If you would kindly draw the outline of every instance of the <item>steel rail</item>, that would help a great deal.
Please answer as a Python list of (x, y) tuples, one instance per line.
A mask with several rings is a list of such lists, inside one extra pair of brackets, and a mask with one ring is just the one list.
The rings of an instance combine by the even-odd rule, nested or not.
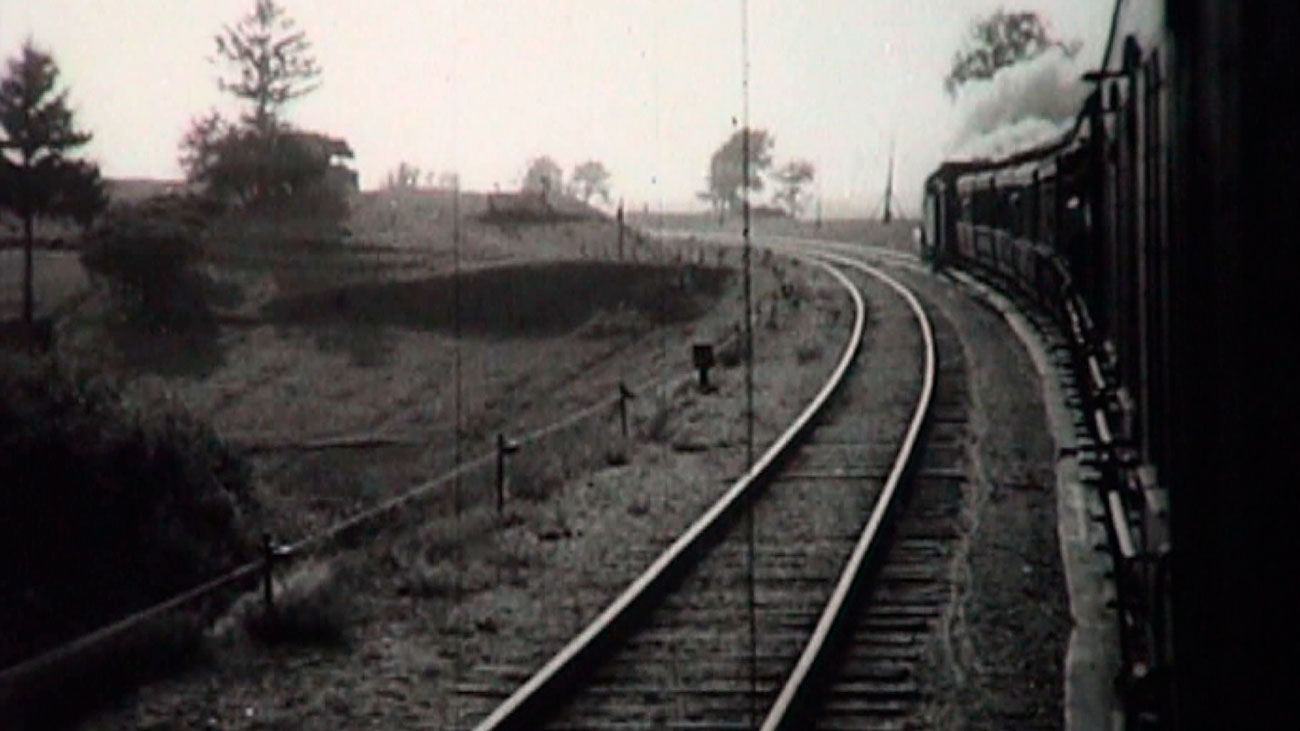
[(921, 392), (902, 445), (873, 511), (852, 552), (804, 650), (760, 728), (766, 730), (807, 728), (807, 715), (816, 694), (823, 686), (833, 648), (839, 646), (845, 632), (853, 630), (852, 620), (867, 576), (866, 568), (879, 549), (878, 539), (886, 522), (894, 515), (895, 498), (910, 467), (932, 400), (936, 370), (935, 344), (932, 327), (928, 317), (913, 293), (886, 273), (861, 261), (829, 252), (819, 252), (817, 256), (847, 267), (855, 268), (880, 280), (897, 292), (908, 304), (921, 327), (925, 354), (924, 378)]
[(584, 673), (604, 655), (670, 587), (696, 560), (701, 551), (756, 494), (764, 478), (805, 432), (843, 380), (858, 351), (865, 326), (866, 313), (864, 300), (857, 287), (841, 272), (830, 265), (811, 257), (798, 255), (803, 261), (826, 270), (848, 291), (854, 302), (855, 316), (851, 335), (833, 372), (813, 399), (779, 437), (727, 491), (586, 627), (475, 727), (476, 731), (495, 731), (536, 728), (542, 718), (551, 713)]

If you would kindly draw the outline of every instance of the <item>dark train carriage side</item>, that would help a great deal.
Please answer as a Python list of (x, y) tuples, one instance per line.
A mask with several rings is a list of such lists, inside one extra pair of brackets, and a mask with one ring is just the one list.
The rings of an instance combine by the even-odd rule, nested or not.
[(1291, 101), (1300, 87), (1300, 64), (1295, 63), (1295, 44), (1300, 35), (1300, 3), (1181, 0), (1168, 3), (1168, 26), (1177, 50), (1168, 68), (1174, 102), (1168, 128), (1173, 145), (1168, 179), (1171, 206), (1160, 286), (1171, 304), (1164, 321), (1169, 349), (1165, 356), (1167, 423), (1156, 428), (1165, 435), (1173, 533), (1174, 626), (1180, 723), (1197, 728), (1300, 728), (1296, 691), (1296, 501), (1296, 382), (1300, 369), (1294, 340), (1297, 324), (1295, 269), (1290, 253), (1299, 209), (1296, 195), (1300, 153)]
[(1283, 659), (1274, 632), (1295, 603), (1281, 600), (1289, 575), (1278, 559), (1294, 555), (1294, 545), (1283, 545), (1295, 513), (1283, 509), (1264, 466), (1294, 468), (1290, 401), (1279, 397), (1300, 370), (1289, 342), (1293, 269), (1282, 264), (1278, 243), (1289, 240), (1297, 208), (1291, 184), (1298, 162), (1293, 118), (1277, 113), (1273, 100), (1295, 96), (1298, 72), (1287, 51), (1300, 28), (1300, 5), (1197, 0), (1168, 4), (1119, 0), (1103, 67), (1089, 76), (1095, 90), (1071, 131), (1053, 143), (1002, 160), (947, 162), (926, 180), (926, 241), (936, 265), (962, 267), (1045, 308), (1075, 340), (1074, 356), (1095, 439), (1104, 449), (1102, 495), (1107, 506), (1126, 667), (1120, 685), (1130, 724), (1158, 727), (1281, 728), (1270, 716), (1283, 711), (1284, 680), (1258, 658)]

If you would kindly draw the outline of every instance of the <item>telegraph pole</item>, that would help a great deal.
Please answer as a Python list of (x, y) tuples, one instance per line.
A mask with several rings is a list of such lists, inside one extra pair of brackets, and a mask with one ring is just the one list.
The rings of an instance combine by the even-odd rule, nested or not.
[[(745, 379), (746, 473), (753, 467), (754, 461), (753, 344), (752, 317), (752, 276), (751, 272), (752, 252), (750, 224), (749, 175), (750, 164), (748, 25), (747, 0), (741, 0), (742, 76), (742, 189), (744, 292)], [(755, 522), (754, 509), (752, 504), (746, 509), (747, 537), (747, 595), (750, 646), (749, 650), (750, 698), (751, 726), (757, 728), (761, 712), (758, 705), (756, 589), (755, 584)]]
[(894, 153), (894, 143), (891, 137), (889, 164), (887, 176), (886, 187), (884, 195), (884, 209), (882, 222), (886, 223), (890, 223), (892, 219), (891, 211), (892, 191), (892, 176)]

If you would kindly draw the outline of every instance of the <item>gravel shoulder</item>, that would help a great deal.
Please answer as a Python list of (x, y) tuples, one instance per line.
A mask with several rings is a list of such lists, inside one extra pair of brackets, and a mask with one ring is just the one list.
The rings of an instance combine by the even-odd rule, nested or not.
[(1063, 669), (1071, 622), (1057, 534), (1055, 460), (1037, 375), (1027, 353), (998, 314), (986, 308), (966, 292), (945, 280), (903, 272), (903, 277), (940, 316), (950, 319), (959, 333), (969, 367), (970, 413), (967, 480), (959, 548), (950, 567), (955, 589), (949, 612), (949, 637), (932, 651), (931, 704), (926, 710), (926, 728), (961, 729), (1058, 729), (1063, 727)]

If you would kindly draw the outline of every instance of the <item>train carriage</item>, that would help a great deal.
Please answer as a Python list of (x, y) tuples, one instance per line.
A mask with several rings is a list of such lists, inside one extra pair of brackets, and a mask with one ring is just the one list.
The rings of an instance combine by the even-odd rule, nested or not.
[[(1281, 656), (1276, 644), (1255, 628), (1290, 604), (1261, 601), (1234, 603), (1235, 591), (1260, 597), (1277, 569), (1262, 569), (1295, 552), (1281, 548), (1282, 516), (1261, 467), (1292, 451), (1273, 422), (1254, 418), (1250, 407), (1282, 418), (1268, 373), (1294, 380), (1285, 338), (1268, 335), (1295, 327), (1279, 306), (1295, 287), (1279, 281), (1291, 271), (1276, 262), (1278, 234), (1293, 228), (1294, 196), (1278, 178), (1291, 179), (1300, 166), (1290, 117), (1275, 113), (1275, 100), (1293, 96), (1300, 70), (1290, 59), (1300, 24), (1300, 7), (1293, 3), (1239, 3), (1226, 0), (1118, 0), (1102, 65), (1085, 77), (1094, 87), (1070, 129), (1054, 141), (998, 159), (949, 161), (927, 178), (929, 248), (938, 264), (962, 268), (1045, 309), (1068, 337), (1089, 416), (1110, 540), (1124, 671), (1119, 681), (1127, 721), (1136, 727), (1182, 726), (1226, 729), (1255, 716), (1266, 686), (1284, 703), (1287, 691), (1277, 678), (1257, 669), (1251, 653)], [(1269, 530), (1255, 530), (1251, 521), (1276, 522)]]
[[(1162, 156), (1169, 87), (1160, 76), (1161, 33), (1116, 37), (1126, 2), (1120, 2), (1104, 68), (1091, 76), (1095, 87), (1069, 131), (1048, 144), (1000, 159), (945, 164), (926, 181), (927, 211), (934, 212), (932, 248), (936, 262), (970, 269), (1051, 312), (1065, 332), (1074, 334), (1076, 367), (1089, 374), (1084, 402), (1095, 411), (1096, 439), (1109, 449), (1104, 492), (1115, 495), (1109, 531), (1115, 546), (1137, 542), (1136, 552), (1164, 560), (1166, 531), (1154, 528), (1158, 487), (1140, 493), (1128, 488), (1140, 473), (1148, 486), (1158, 478), (1160, 449), (1153, 425), (1162, 424), (1164, 344), (1160, 322), (1168, 319), (1169, 302), (1160, 283), (1168, 195), (1160, 189), (1168, 180)], [(1125, 688), (1149, 686), (1150, 669), (1168, 663), (1169, 647), (1153, 608), (1161, 606), (1150, 566), (1126, 562), (1116, 581), (1122, 602), (1121, 641), (1126, 657)]]

